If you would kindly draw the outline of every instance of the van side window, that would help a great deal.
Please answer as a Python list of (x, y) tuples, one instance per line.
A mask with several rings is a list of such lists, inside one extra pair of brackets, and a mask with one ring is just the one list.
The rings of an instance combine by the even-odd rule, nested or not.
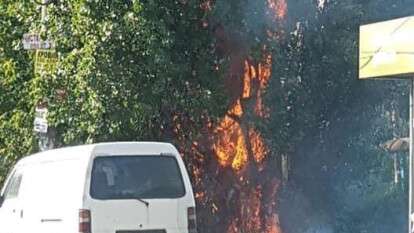
[(22, 179), (22, 174), (19, 174), (15, 173), (10, 179), (5, 189), (4, 196), (5, 200), (15, 198), (19, 197), (18, 196), (19, 191)]

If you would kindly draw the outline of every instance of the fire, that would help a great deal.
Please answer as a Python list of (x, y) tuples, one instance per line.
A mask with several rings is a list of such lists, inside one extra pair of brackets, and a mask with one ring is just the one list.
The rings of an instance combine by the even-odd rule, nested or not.
[(261, 164), (269, 152), (266, 146), (260, 133), (261, 132), (257, 132), (255, 129), (251, 128), (249, 132), (249, 137), (251, 141), (252, 151), (256, 152), (253, 154), (255, 162), (258, 164)]
[(277, 233), (281, 232), (280, 228), (278, 227), (280, 224), (278, 215), (274, 214), (272, 215), (266, 219), (266, 232), (269, 233)]
[(246, 151), (244, 138), (239, 123), (229, 116), (225, 116), (223, 120), (218, 127), (215, 132), (219, 135), (220, 139), (213, 147), (218, 159), (219, 164), (223, 167), (232, 166), (236, 170), (241, 170), (242, 166), (246, 161), (245, 151)]
[[(266, 120), (270, 113), (263, 100), (263, 96), (270, 80), (272, 59), (271, 55), (267, 55), (257, 64), (249, 60), (244, 60), (244, 73), (241, 77), (243, 85), (238, 97), (233, 101), (225, 115), (215, 127), (209, 122), (208, 128), (213, 127), (211, 133), (211, 149), (219, 167), (215, 175), (230, 171), (234, 179), (220, 181), (218, 187), (210, 191), (210, 185), (204, 183), (202, 171), (193, 167), (193, 179), (197, 185), (202, 186), (201, 191), (195, 192), (198, 202), (209, 206), (210, 212), (214, 215), (218, 215), (228, 210), (226, 217), (230, 217), (225, 228), (226, 233), (237, 233), (241, 232), (258, 233), (281, 233), (279, 219), (276, 209), (276, 200), (279, 187), (278, 182), (272, 182), (266, 174), (266, 162), (270, 154), (262, 133), (251, 121), (251, 117), (255, 117), (259, 121)], [(220, 201), (224, 198), (214, 200), (209, 198), (217, 193), (222, 193), (225, 197), (226, 202)], [(200, 143), (193, 143), (193, 154), (198, 154), (197, 149)], [(262, 181), (256, 178), (264, 176)]]
[(234, 107), (229, 110), (229, 115), (231, 115), (239, 117), (243, 115), (243, 107), (242, 109), (241, 101), (239, 100), (237, 100), (234, 106)]
[[(261, 184), (251, 187), (249, 183), (251, 182), (248, 172), (251, 164), (254, 163), (253, 169), (260, 174), (264, 169), (264, 163), (270, 152), (266, 144), (260, 131), (251, 124), (247, 124), (246, 113), (253, 112), (260, 119), (266, 119), (269, 115), (269, 110), (264, 105), (262, 97), (270, 79), (271, 75), (271, 55), (264, 58), (259, 64), (255, 65), (247, 60), (244, 63), (243, 88), (239, 98), (233, 103), (225, 116), (214, 130), (215, 140), (212, 146), (219, 164), (223, 168), (231, 168), (238, 178), (240, 188), (238, 197), (239, 203), (235, 208), (236, 214), (227, 227), (227, 233), (249, 232), (256, 233), (281, 233), (279, 219), (275, 209), (276, 202), (275, 200), (278, 187), (278, 183), (271, 183), (269, 188), (264, 189), (265, 184)], [(263, 202), (265, 196), (267, 196), (266, 202)]]
[[(216, 133), (218, 139), (212, 147), (217, 156), (219, 164), (223, 167), (231, 166), (235, 171), (240, 171), (244, 169), (249, 161), (249, 153), (252, 154), (254, 161), (259, 164), (262, 163), (268, 153), (266, 146), (260, 133), (252, 127), (246, 126), (248, 130), (244, 132), (241, 124), (244, 114), (244, 107), (241, 101), (248, 101), (254, 97), (250, 94), (255, 91), (255, 100), (254, 111), (258, 117), (265, 118), (269, 116), (269, 110), (264, 105), (262, 98), (263, 92), (267, 85), (271, 75), (271, 56), (267, 56), (263, 63), (258, 64), (257, 69), (246, 60), (245, 64), (243, 80), (243, 91), (242, 95), (232, 106), (214, 132)], [(249, 152), (247, 142), (251, 147)], [(256, 89), (252, 87), (256, 85)]]
[(268, 4), (270, 9), (274, 12), (274, 17), (279, 20), (284, 19), (287, 13), (287, 5), (286, 0), (268, 0)]
[(266, 118), (270, 116), (269, 111), (269, 109), (265, 107), (262, 98), (263, 92), (267, 86), (270, 78), (271, 76), (271, 57), (269, 54), (265, 59), (265, 60), (263, 64), (259, 64), (258, 71), (259, 69), (259, 83), (260, 87), (258, 91), (257, 91), (255, 111), (256, 114), (261, 117)]
[(240, 202), (241, 204), (239, 207), (238, 205), (240, 216), (233, 219), (229, 225), (226, 233), (252, 232), (263, 233), (281, 233), (279, 218), (277, 214), (273, 213), (269, 214), (265, 219), (262, 219), (262, 215), (261, 211), (263, 207), (262, 201), (263, 197), (262, 192), (262, 186), (258, 186), (250, 190), (242, 193)]
[[(213, 147), (218, 159), (219, 164), (223, 167), (231, 166), (235, 171), (239, 171), (243, 169), (247, 163), (248, 159), (248, 156), (245, 139), (241, 127), (239, 123), (229, 116), (226, 116), (221, 123), (215, 132), (219, 135), (220, 139)], [(229, 111), (229, 113), (233, 113), (233, 111)]]
[(248, 62), (249, 61), (245, 61), (244, 75), (243, 80), (244, 81), (243, 86), (243, 93), (242, 98), (249, 98), (251, 94), (251, 82), (255, 77), (256, 76), (254, 67), (250, 66)]
[(245, 141), (244, 137), (240, 136), (238, 138), (237, 136), (236, 152), (232, 163), (232, 167), (235, 171), (239, 171), (244, 168), (248, 160), (248, 157), (246, 152), (246, 148)]
[[(205, 216), (199, 218), (202, 225), (211, 228), (206, 232), (239, 233), (243, 232), (252, 233), (282, 233), (277, 210), (277, 197), (281, 182), (274, 172), (274, 165), (268, 162), (272, 153), (265, 140), (265, 134), (256, 123), (267, 120), (270, 116), (270, 109), (266, 106), (264, 96), (272, 75), (272, 56), (267, 52), (267, 48), (263, 46), (262, 51), (263, 57), (257, 61), (243, 54), (233, 51), (231, 70), (229, 77), (230, 84), (235, 84), (228, 88), (232, 101), (226, 113), (219, 122), (206, 121), (206, 128), (200, 141), (192, 144), (190, 151), (190, 169), (193, 174), (192, 179), (195, 189), (195, 195), (198, 203), (202, 210), (207, 210)], [(287, 10), (286, 0), (267, 0), (269, 10), (268, 12), (277, 24), (286, 16)], [(268, 29), (267, 36), (271, 39), (278, 39), (284, 32)], [(214, 7), (214, 1), (208, 0), (203, 0), (202, 9), (210, 12)], [(176, 132), (180, 131), (186, 124), (176, 125)], [(218, 35), (226, 39), (225, 32), (222, 28)]]
[(261, 217), (260, 213), (261, 201), (261, 188), (260, 186), (253, 189), (249, 192), (245, 193), (241, 196), (241, 206), (239, 206), (240, 216), (234, 219), (229, 226), (226, 233), (252, 232), (261, 232), (262, 227), (261, 226)]

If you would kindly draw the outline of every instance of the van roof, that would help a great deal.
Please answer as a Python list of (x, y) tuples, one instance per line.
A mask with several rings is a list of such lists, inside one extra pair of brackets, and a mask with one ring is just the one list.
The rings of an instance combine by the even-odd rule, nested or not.
[(171, 153), (175, 154), (179, 152), (176, 149), (173, 145), (169, 143), (157, 142), (107, 142), (103, 143), (100, 143), (65, 147), (46, 151), (33, 154), (22, 159), (18, 162), (18, 166), (21, 166), (34, 163), (40, 163), (65, 160), (80, 159), (89, 161), (90, 157), (93, 155), (99, 156), (100, 155), (115, 155), (117, 154), (122, 155), (126, 155), (131, 152), (131, 149), (135, 151), (138, 150), (140, 154), (152, 155), (164, 153)]

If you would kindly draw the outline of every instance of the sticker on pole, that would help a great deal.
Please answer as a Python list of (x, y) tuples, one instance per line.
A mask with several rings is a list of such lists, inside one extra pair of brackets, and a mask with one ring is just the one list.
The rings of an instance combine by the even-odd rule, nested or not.
[(46, 73), (50, 74), (55, 72), (57, 65), (58, 60), (58, 56), (56, 52), (53, 50), (38, 50), (36, 51), (35, 64), (35, 73), (39, 74)]
[(35, 33), (27, 33), (23, 35), (22, 43), (23, 41), (23, 48), (26, 50), (30, 50), (47, 49), (51, 49), (55, 48), (55, 45), (53, 41), (49, 40), (50, 39), (43, 40), (39, 34)]
[(37, 107), (35, 111), (34, 130), (37, 133), (47, 133), (48, 129), (47, 114), (48, 111), (47, 108), (43, 108)]

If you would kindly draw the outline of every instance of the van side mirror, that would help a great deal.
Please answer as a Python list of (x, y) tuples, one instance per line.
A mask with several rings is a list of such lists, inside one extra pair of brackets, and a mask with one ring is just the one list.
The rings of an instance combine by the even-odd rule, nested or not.
[(4, 201), (4, 196), (2, 195), (0, 195), (0, 208), (1, 208)]

